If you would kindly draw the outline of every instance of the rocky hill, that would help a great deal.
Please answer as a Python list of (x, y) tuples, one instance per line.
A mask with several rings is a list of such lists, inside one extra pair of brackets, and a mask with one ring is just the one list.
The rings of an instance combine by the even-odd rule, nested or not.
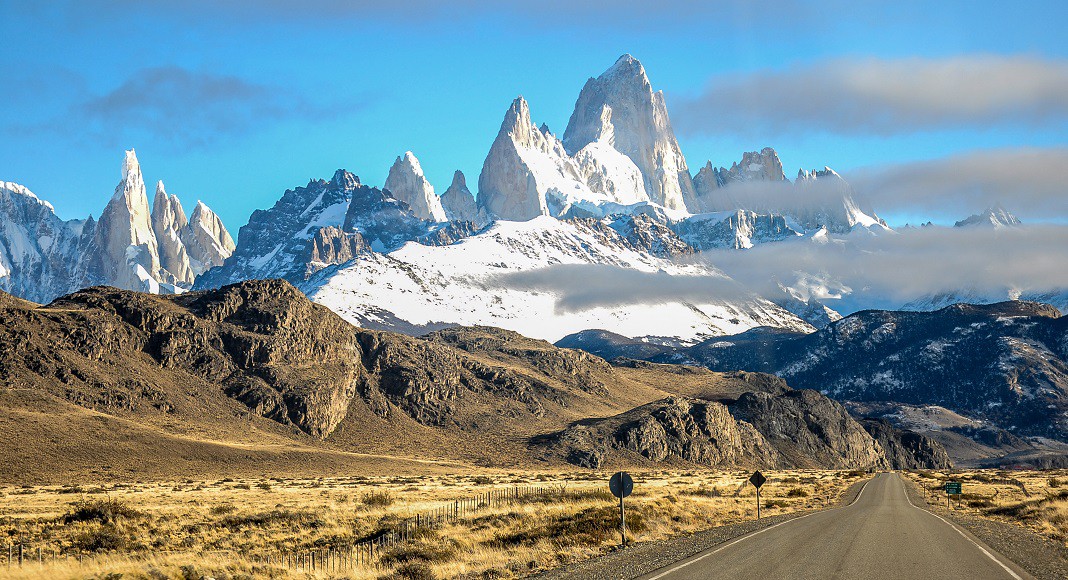
[[(792, 391), (777, 379), (647, 363), (609, 363), (598, 357), (490, 327), (447, 329), (420, 338), (355, 328), (284, 281), (249, 281), (212, 291), (163, 296), (94, 287), (41, 306), (0, 294), (0, 375), (7, 403), (0, 419), (0, 440), (15, 442), (5, 474), (14, 479), (70, 472), (70, 465), (146, 466), (167, 473), (164, 450), (181, 447), (176, 465), (210, 465), (232, 455), (235, 444), (249, 453), (278, 448), (350, 462), (353, 455), (467, 462), (504, 466), (555, 465), (574, 459), (574, 454), (554, 435), (583, 422), (613, 421), (620, 415), (660, 417), (655, 402), (677, 397), (701, 397), (700, 401), (670, 404), (703, 409), (683, 443), (664, 443), (652, 425), (597, 444), (615, 451), (598, 465), (669, 461), (721, 465), (876, 466), (888, 464), (881, 445), (825, 396)], [(737, 430), (738, 437), (724, 439), (719, 429)], [(57, 446), (62, 452), (41, 454), (47, 446)], [(768, 408), (758, 413), (751, 399)], [(71, 432), (94, 434), (70, 439)], [(99, 441), (124, 441), (100, 447)]]

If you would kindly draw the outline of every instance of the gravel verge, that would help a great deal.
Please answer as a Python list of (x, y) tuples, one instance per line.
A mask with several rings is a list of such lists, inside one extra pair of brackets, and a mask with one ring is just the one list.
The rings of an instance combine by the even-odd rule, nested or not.
[(1068, 578), (1068, 548), (1057, 542), (1033, 532), (1021, 526), (989, 519), (972, 513), (948, 509), (944, 506), (929, 505), (924, 499), (923, 494), (918, 485), (909, 478), (902, 476), (910, 499), (914, 505), (924, 508), (949, 520), (961, 527), (1038, 579), (1061, 580)]
[[(624, 549), (616, 549), (608, 553), (538, 574), (535, 578), (554, 580), (562, 579), (591, 580), (609, 579), (620, 580), (635, 578), (667, 566), (731, 540), (757, 531), (814, 512), (810, 510), (762, 518), (758, 521), (749, 521), (712, 528), (708, 530), (657, 541), (632, 544)], [(847, 505), (855, 499), (866, 480), (852, 484), (839, 498), (836, 507)]]

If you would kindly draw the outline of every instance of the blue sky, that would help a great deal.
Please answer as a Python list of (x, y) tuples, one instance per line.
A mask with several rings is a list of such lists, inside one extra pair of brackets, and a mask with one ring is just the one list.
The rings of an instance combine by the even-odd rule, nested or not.
[[(143, 3), (121, 0), (43, 3), (0, 0), (4, 36), (0, 72), (5, 81), (0, 97), (0, 180), (20, 182), (54, 204), (61, 218), (99, 215), (118, 180), (123, 148), (136, 147), (146, 180), (162, 179), (190, 210), (198, 198), (214, 207), (234, 234), (254, 209), (271, 206), (284, 190), (346, 167), (371, 185), (381, 185), (395, 156), (412, 149), (440, 194), (458, 168), (473, 186), (510, 100), (521, 94), (530, 101), (534, 118), (561, 134), (583, 83), (629, 52), (642, 60), (656, 89), (663, 89), (692, 172), (709, 160), (727, 167), (746, 150), (775, 146), (791, 178), (800, 167), (832, 166), (846, 176), (987, 150), (1064, 150), (1068, 145), (1068, 95), (1059, 90), (1068, 54), (1064, 31), (1068, 13), (1065, 2), (1035, 2), (1008, 8), (997, 2), (892, 3), (879, 8), (851, 2), (643, 2), (624, 0), (602, 7), (558, 0), (515, 4), (466, 0), (443, 4), (423, 0), (387, 5), (379, 2), (328, 0), (307, 3), (186, 0)], [(992, 101), (977, 97), (974, 111), (960, 115), (907, 95), (925, 91), (907, 75), (897, 82), (908, 101), (882, 125), (840, 118), (833, 84), (798, 108), (798, 123), (763, 122), (762, 106), (784, 106), (792, 116), (791, 83), (821, 84), (842, 63), (895, 71), (902, 62), (918, 62), (925, 73), (915, 82), (938, 86), (938, 65), (955, 60), (993, 67), (969, 92), (990, 92)], [(890, 200), (875, 209), (895, 222), (961, 217), (967, 203), (911, 205)], [(1025, 217), (1060, 220), (1064, 201), (1037, 202), (1005, 190), (1003, 204)], [(761, 77), (787, 99), (778, 103), (755, 100), (744, 118), (734, 108)], [(1020, 69), (1035, 65), (1023, 81), (1005, 72)]]

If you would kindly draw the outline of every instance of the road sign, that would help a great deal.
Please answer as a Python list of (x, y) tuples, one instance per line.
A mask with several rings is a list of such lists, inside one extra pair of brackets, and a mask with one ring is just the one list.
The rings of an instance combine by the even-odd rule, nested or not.
[(633, 481), (630, 475), (621, 471), (613, 475), (610, 480), (609, 484), (611, 492), (614, 496), (621, 499), (631, 495), (633, 488)]
[(765, 476), (758, 470), (753, 473), (749, 479), (749, 481), (756, 489), (756, 498), (757, 518), (759, 521), (761, 512), (760, 503), (760, 488), (767, 480)]
[(755, 486), (758, 490), (767, 480), (766, 477), (759, 471), (755, 471), (749, 479), (749, 482)]
[(621, 471), (614, 474), (610, 479), (609, 486), (613, 495), (619, 498), (620, 518), (621, 546), (626, 546), (626, 530), (625, 517), (624, 498), (632, 494), (633, 488), (633, 481), (630, 475), (625, 472)]
[(945, 490), (946, 494), (951, 495), (958, 495), (962, 494), (962, 482), (945, 482)]

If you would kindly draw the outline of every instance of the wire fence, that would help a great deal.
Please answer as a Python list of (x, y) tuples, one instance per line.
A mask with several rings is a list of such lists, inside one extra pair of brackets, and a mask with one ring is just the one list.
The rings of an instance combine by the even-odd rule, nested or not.
[[(565, 489), (560, 486), (515, 486), (507, 488), (498, 488), (443, 504), (433, 509), (415, 514), (374, 532), (360, 541), (329, 546), (292, 550), (264, 549), (258, 552), (238, 554), (230, 551), (216, 551), (211, 553), (239, 556), (254, 564), (281, 567), (297, 571), (320, 572), (340, 572), (378, 565), (382, 557), (393, 548), (410, 542), (417, 536), (419, 531), (438, 528), (455, 523), (478, 512), (536, 498), (563, 495)], [(76, 564), (90, 561), (99, 554), (46, 545), (18, 543), (7, 545), (4, 566), (8, 568), (59, 563)], [(150, 556), (183, 552), (153, 552)], [(128, 554), (127, 558), (136, 559), (139, 554)], [(201, 550), (196, 556), (207, 554)]]

